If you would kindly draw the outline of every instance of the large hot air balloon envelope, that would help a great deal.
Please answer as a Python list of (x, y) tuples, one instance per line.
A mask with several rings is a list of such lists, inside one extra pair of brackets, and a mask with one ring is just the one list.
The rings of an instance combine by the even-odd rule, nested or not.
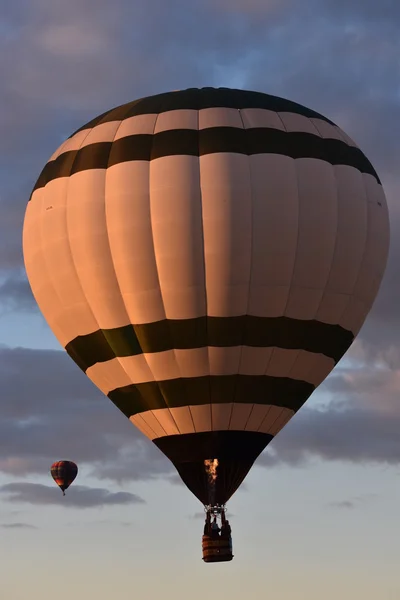
[(75, 463), (71, 461), (62, 460), (56, 462), (52, 464), (50, 471), (51, 475), (58, 486), (59, 486), (65, 496), (65, 491), (72, 483), (75, 479), (77, 475), (78, 471), (78, 467)]
[(23, 237), (25, 264), (32, 291), (50, 327), (69, 355), (110, 400), (172, 461), (186, 485), (206, 505), (224, 505), (244, 479), (256, 458), (308, 399), (348, 349), (363, 324), (377, 294), (386, 265), (389, 241), (388, 211), (382, 185), (372, 165), (353, 141), (329, 119), (296, 103), (270, 95), (239, 90), (203, 88), (167, 93), (134, 101), (104, 113), (79, 129), (61, 145), (44, 167), (27, 206)]

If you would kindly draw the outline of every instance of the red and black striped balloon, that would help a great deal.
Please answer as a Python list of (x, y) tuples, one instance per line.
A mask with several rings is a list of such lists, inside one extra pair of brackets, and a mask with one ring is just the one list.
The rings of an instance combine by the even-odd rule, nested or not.
[(72, 483), (75, 479), (77, 475), (78, 471), (78, 467), (74, 462), (70, 461), (62, 460), (63, 461), (58, 461), (52, 464), (50, 471), (53, 478), (56, 483), (60, 488), (63, 492), (63, 495), (65, 495), (65, 491)]

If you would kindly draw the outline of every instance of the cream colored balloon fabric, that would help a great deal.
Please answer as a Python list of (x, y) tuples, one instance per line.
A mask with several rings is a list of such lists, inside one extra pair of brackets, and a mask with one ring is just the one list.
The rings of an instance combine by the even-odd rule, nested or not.
[(36, 185), (26, 211), (23, 240), (26, 269), (35, 298), (56, 337), (87, 375), (149, 439), (208, 431), (250, 431), (275, 436), (340, 360), (363, 324), (378, 291), (387, 260), (389, 237), (387, 206), (380, 181), (370, 163), (347, 135), (325, 117), (294, 103), (268, 95), (232, 90), (207, 88), (158, 95), (111, 110), (76, 132), (52, 155)]

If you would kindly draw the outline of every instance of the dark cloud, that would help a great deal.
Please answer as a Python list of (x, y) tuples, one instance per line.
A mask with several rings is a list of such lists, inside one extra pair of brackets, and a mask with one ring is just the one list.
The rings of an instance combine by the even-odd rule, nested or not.
[(0, 486), (0, 494), (4, 494), (6, 500), (12, 502), (20, 502), (32, 504), (49, 505), (57, 505), (76, 508), (87, 508), (104, 506), (134, 504), (144, 503), (144, 500), (135, 494), (127, 492), (110, 492), (109, 490), (101, 488), (92, 488), (76, 485), (67, 490), (67, 496), (62, 496), (60, 490), (55, 488), (40, 484), (19, 482), (17, 483), (11, 483)]
[(24, 523), (11, 523), (7, 524), (0, 524), (0, 528), (7, 529), (37, 529), (37, 527), (30, 524)]
[(375, 367), (368, 363), (363, 365), (359, 363), (354, 369), (342, 370), (341, 374), (331, 376), (324, 385), (325, 390), (331, 393), (333, 400), (324, 408), (311, 408), (312, 400), (308, 402), (310, 407), (304, 407), (275, 439), (270, 450), (260, 457), (258, 464), (266, 466), (275, 466), (283, 463), (299, 466), (316, 457), (323, 460), (337, 460), (355, 463), (381, 463), (389, 465), (397, 465), (400, 461), (400, 413), (398, 400), (400, 389), (400, 371), (390, 369), (383, 363)]
[(17, 476), (48, 473), (50, 466), (56, 459), (71, 459), (80, 464), (86, 463), (92, 466), (92, 474), (101, 479), (110, 479), (120, 483), (126, 480), (146, 479), (165, 475), (173, 471), (172, 465), (152, 443), (146, 439), (90, 381), (74, 364), (64, 352), (0, 348), (0, 383), (2, 391), (2, 401), (0, 405), (0, 471)]
[[(318, 7), (314, 6), (313, 15), (307, 15), (307, 10), (294, 18), (290, 18), (261, 44), (260, 51), (253, 56), (246, 82), (248, 86), (268, 91), (272, 88), (277, 93), (295, 100), (317, 110), (338, 123), (361, 147), (376, 167), (384, 179), (397, 170), (400, 151), (394, 123), (399, 122), (400, 108), (396, 81), (399, 76), (398, 57), (400, 49), (400, 40), (394, 31), (383, 30), (373, 22), (359, 14), (357, 22), (350, 17), (344, 18), (323, 2), (318, 2)], [(302, 8), (312, 6), (310, 2), (301, 4)], [(393, 21), (386, 21), (392, 26)]]

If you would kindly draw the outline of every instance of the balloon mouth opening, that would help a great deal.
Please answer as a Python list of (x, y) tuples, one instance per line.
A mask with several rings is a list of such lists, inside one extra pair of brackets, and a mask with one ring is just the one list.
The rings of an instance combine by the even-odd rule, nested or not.
[(203, 505), (224, 505), (239, 487), (256, 459), (272, 439), (272, 435), (258, 432), (238, 431), (212, 431), (162, 437), (153, 440), (156, 446), (171, 460), (184, 483)]
[(218, 468), (219, 462), (217, 458), (209, 459), (204, 460), (205, 471), (207, 478), (207, 484), (209, 500), (208, 504), (214, 507), (215, 501), (216, 489), (216, 485), (218, 474)]

